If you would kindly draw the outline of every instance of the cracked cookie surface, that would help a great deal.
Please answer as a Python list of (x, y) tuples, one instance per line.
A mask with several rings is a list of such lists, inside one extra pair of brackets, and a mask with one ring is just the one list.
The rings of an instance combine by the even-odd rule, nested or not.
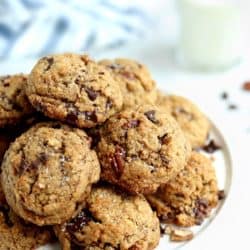
[(17, 215), (26, 220), (38, 225), (59, 224), (75, 215), (84, 205), (85, 196), (90, 192), (91, 184), (99, 180), (100, 168), (96, 153), (90, 149), (91, 140), (84, 131), (54, 122), (49, 123), (41, 123), (34, 126), (15, 140), (6, 153), (2, 163), (2, 171), (1, 178), (4, 191), (8, 202)]
[(165, 183), (176, 175), (185, 165), (191, 151), (189, 143), (183, 134), (179, 126), (173, 118), (168, 114), (162, 112), (154, 106), (144, 105), (135, 109), (130, 109), (124, 110), (110, 118), (100, 129), (100, 140), (97, 146), (97, 151), (102, 170), (101, 174), (101, 178), (111, 183), (118, 185), (124, 189), (133, 193), (153, 193), (161, 184)]
[(123, 97), (124, 105), (123, 103), (123, 108), (134, 107), (139, 104), (154, 103), (156, 100), (157, 94), (155, 86), (155, 82), (153, 81), (151, 76), (147, 68), (143, 65), (133, 60), (122, 58), (111, 60), (103, 60), (98, 63), (104, 65), (111, 71), (115, 79), (119, 85), (121, 89)]
[(152, 206), (156, 209), (158, 215), (164, 222), (176, 224), (180, 226), (187, 226), (200, 225), (206, 217), (208, 217), (211, 211), (218, 203), (218, 191), (217, 180), (214, 168), (211, 161), (205, 156), (196, 152), (192, 152), (190, 159), (184, 169), (173, 179), (166, 184), (160, 187), (156, 193), (147, 197)]
[[(142, 197), (125, 194), (120, 191), (105, 184), (106, 185), (98, 186), (93, 188), (90, 195), (87, 199), (86, 206), (74, 219), (60, 226), (56, 226), (55, 229), (64, 250), (82, 249), (95, 250), (102, 250), (100, 249), (111, 250), (118, 249), (122, 250), (133, 249), (148, 250), (153, 249), (157, 246), (160, 237), (159, 226), (159, 221), (155, 214), (146, 200)], [(78, 248), (74, 248), (73, 245), (78, 245)]]
[(122, 105), (122, 97), (120, 89), (109, 72), (105, 67), (94, 62), (88, 57), (84, 55), (70, 54), (61, 54), (48, 56), (40, 59), (33, 69), (29, 77), (26, 87), (26, 93), (31, 103), (35, 108), (51, 118), (57, 119), (79, 127), (93, 127), (98, 124), (102, 123), (112, 115), (121, 109)]
[(24, 118), (32, 114), (34, 111), (25, 94), (24, 87), (27, 82), (27, 75), (19, 74), (15, 75), (4, 76), (0, 77), (0, 128), (6, 127), (8, 125), (14, 125), (20, 122)]
[(32, 224), (26, 222), (21, 219), (16, 215), (14, 213), (10, 208), (4, 198), (4, 196), (0, 183), (0, 250), (16, 250), (31, 249), (35, 249), (36, 247), (44, 245), (52, 240), (53, 236), (52, 229), (48, 227), (39, 227)]
[(158, 98), (156, 103), (159, 107), (168, 112), (174, 117), (179, 124), (181, 128), (191, 144), (192, 148), (198, 148), (204, 145), (206, 141), (210, 128), (210, 124), (208, 120), (204, 114), (200, 111), (198, 107), (189, 100), (183, 97), (174, 95), (165, 95), (158, 92)]

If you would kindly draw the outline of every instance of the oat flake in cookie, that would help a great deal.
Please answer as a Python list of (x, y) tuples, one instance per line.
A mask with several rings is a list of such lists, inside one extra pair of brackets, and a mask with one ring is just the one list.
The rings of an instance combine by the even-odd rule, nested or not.
[(16, 215), (14, 213), (10, 208), (4, 198), (4, 195), (1, 188), (1, 183), (0, 185), (0, 250), (27, 250), (34, 249), (47, 243), (52, 239), (53, 235), (52, 229), (48, 227), (39, 227), (32, 224), (26, 222), (21, 219)]
[(103, 60), (98, 63), (104, 65), (111, 71), (115, 79), (119, 85), (121, 89), (124, 101), (123, 108), (134, 107), (140, 104), (153, 103), (156, 101), (157, 95), (155, 84), (147, 68), (143, 65), (133, 60), (126, 59), (122, 58), (120, 58), (113, 60)]
[(173, 223), (180, 226), (187, 226), (200, 225), (206, 217), (208, 217), (212, 209), (217, 205), (219, 192), (218, 191), (217, 180), (214, 168), (211, 161), (205, 156), (194, 151), (184, 169), (173, 179), (166, 184), (160, 187), (156, 194), (151, 195), (147, 197), (152, 206), (156, 209), (159, 217), (164, 221), (168, 223)]
[(56, 122), (50, 123), (41, 123), (34, 126), (15, 140), (5, 154), (2, 164), (2, 171), (1, 178), (3, 189), (9, 204), (15, 212), (17, 214), (24, 219), (35, 224), (40, 225), (59, 224), (69, 219), (79, 212), (84, 205), (84, 201), (86, 197), (90, 192), (91, 184), (99, 180), (100, 168), (96, 153), (90, 149), (91, 142), (89, 137), (82, 130), (64, 125)]
[(153, 106), (146, 105), (137, 108), (124, 110), (110, 118), (100, 129), (100, 140), (97, 147), (97, 151), (102, 169), (101, 178), (109, 182), (118, 185), (124, 189), (133, 193), (141, 193), (148, 194), (154, 192), (161, 184), (165, 183), (176, 175), (185, 165), (191, 151), (189, 142), (186, 139), (176, 121), (168, 114), (162, 112)]
[(187, 99), (183, 97), (179, 96), (171, 95), (164, 95), (158, 92), (158, 98), (156, 104), (165, 111), (170, 113), (176, 120), (179, 124), (184, 133), (189, 140), (193, 149), (201, 147), (205, 144), (210, 128), (210, 124), (208, 120), (205, 115), (201, 112), (197, 106)]
[[(155, 248), (159, 242), (160, 236), (159, 221), (156, 215), (152, 210), (145, 198), (137, 196), (128, 195), (113, 188), (106, 185), (104, 186), (99, 186), (92, 189), (91, 193), (86, 202), (86, 208), (81, 211), (74, 219), (60, 226), (55, 226), (55, 231), (64, 250), (80, 249), (95, 250), (99, 250), (103, 249), (108, 250), (113, 250), (117, 249), (124, 250), (131, 249), (150, 250)], [(74, 248), (75, 245), (79, 246)]]
[(81, 128), (86, 127), (93, 127), (98, 124), (103, 122), (112, 115), (121, 109), (122, 105), (122, 97), (120, 89), (109, 72), (105, 67), (94, 62), (88, 57), (84, 55), (70, 54), (61, 54), (48, 56), (40, 59), (33, 69), (28, 80), (26, 87), (26, 93), (32, 105), (39, 111), (43, 112), (46, 116), (63, 121)]
[(30, 115), (34, 110), (28, 100), (26, 96), (25, 97), (24, 87), (27, 82), (27, 76), (22, 74), (15, 75), (9, 76), (4, 76), (0, 77), (0, 129), (9, 125), (14, 125), (20, 122), (24, 118)]

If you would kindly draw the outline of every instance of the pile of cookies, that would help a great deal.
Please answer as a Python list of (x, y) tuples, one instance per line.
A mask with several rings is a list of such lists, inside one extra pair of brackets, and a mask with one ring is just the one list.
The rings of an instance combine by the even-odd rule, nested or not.
[(1, 173), (0, 198), (0, 250), (11, 249), (32, 249), (45, 244), (57, 237), (63, 250), (84, 249), (94, 250), (103, 249), (140, 250), (154, 249), (159, 244), (161, 223), (185, 227), (200, 225), (218, 203), (220, 197), (214, 168), (210, 159), (200, 153), (199, 149), (205, 144), (210, 128), (210, 124), (202, 112), (188, 100), (182, 97), (163, 94), (158, 90), (146, 67), (132, 60), (124, 59), (94, 61), (85, 55), (71, 54), (60, 54), (41, 58), (34, 67), (29, 75), (19, 74), (0, 78), (0, 141)]

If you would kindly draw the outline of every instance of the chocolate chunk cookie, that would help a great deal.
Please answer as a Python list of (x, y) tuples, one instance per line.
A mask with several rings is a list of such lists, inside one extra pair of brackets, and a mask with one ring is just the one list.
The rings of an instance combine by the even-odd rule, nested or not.
[(20, 122), (24, 118), (30, 115), (34, 110), (25, 95), (24, 87), (27, 82), (27, 76), (22, 74), (16, 74), (18, 75), (6, 76), (0, 77), (0, 128), (5, 127), (8, 125), (14, 125)]
[(210, 124), (208, 120), (204, 114), (199, 110), (199, 108), (186, 98), (179, 96), (171, 95), (165, 96), (167, 95), (160, 94), (158, 96), (157, 103), (156, 103), (159, 107), (168, 112), (176, 119), (183, 131), (186, 136), (189, 140), (191, 144), (192, 148), (197, 148), (203, 146), (207, 138), (210, 128)]
[[(87, 199), (86, 206), (75, 218), (60, 226), (55, 227), (56, 234), (57, 234), (62, 245), (63, 250), (80, 249), (99, 250), (103, 249), (110, 250), (118, 249), (123, 250), (141, 249), (146, 250), (154, 249), (158, 244), (160, 236), (159, 225), (159, 221), (155, 214), (151, 209), (145, 198), (137, 196), (131, 196), (121, 192), (116, 189), (106, 185), (93, 188), (91, 194)], [(78, 245), (78, 248), (74, 248), (74, 245)]]
[(109, 72), (105, 67), (94, 62), (84, 55), (70, 54), (62, 54), (60, 55), (54, 55), (42, 58), (38, 62), (34, 67), (29, 77), (26, 87), (26, 93), (32, 105), (39, 111), (43, 112), (46, 116), (63, 121), (81, 128), (86, 127), (92, 127), (103, 122), (112, 115), (122, 108), (122, 97), (120, 89)]
[(118, 82), (122, 92), (124, 102), (123, 107), (125, 108), (130, 107), (132, 108), (139, 104), (154, 103), (156, 100), (157, 94), (155, 86), (155, 82), (153, 81), (147, 67), (133, 60), (125, 59), (119, 58), (121, 59), (109, 60), (103, 60), (98, 63), (106, 66), (106, 68), (110, 70), (113, 74), (116, 81)]
[(186, 139), (176, 121), (168, 114), (162, 112), (153, 106), (146, 105), (133, 109), (124, 110), (110, 118), (100, 129), (100, 140), (97, 147), (98, 157), (99, 157), (102, 169), (101, 178), (111, 183), (116, 184), (125, 189), (131, 192), (148, 194), (156, 191), (160, 184), (165, 183), (176, 175), (185, 165), (191, 151), (189, 143)]
[(11, 145), (4, 157), (2, 164), (2, 172), (1, 177), (3, 188), (8, 202), (17, 215), (28, 221), (38, 225), (59, 224), (69, 219), (79, 212), (84, 205), (84, 201), (86, 196), (90, 191), (91, 184), (99, 180), (100, 168), (96, 153), (90, 149), (91, 142), (89, 137), (82, 130), (62, 125), (53, 121), (52, 123), (41, 123), (36, 125), (16, 139)]
[(216, 206), (218, 202), (218, 190), (216, 174), (211, 162), (208, 158), (201, 154), (193, 151), (190, 158), (184, 169), (173, 179), (166, 184), (160, 187), (156, 194), (151, 195), (147, 197), (152, 206), (156, 209), (159, 217), (164, 221), (181, 226), (185, 226), (200, 225), (206, 217), (208, 217), (212, 208)]
[(3, 197), (4, 197), (0, 184), (0, 250), (22, 250), (26, 249), (29, 250), (34, 249), (47, 243), (52, 239), (53, 234), (51, 228), (45, 227), (39, 227), (32, 224), (26, 222), (21, 219), (16, 215), (14, 213), (10, 208)]

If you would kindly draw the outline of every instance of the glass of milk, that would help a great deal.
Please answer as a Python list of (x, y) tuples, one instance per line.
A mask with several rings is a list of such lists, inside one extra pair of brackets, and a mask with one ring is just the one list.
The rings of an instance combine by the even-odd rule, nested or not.
[(237, 1), (215, 0), (177, 0), (180, 17), (180, 35), (178, 56), (181, 61), (181, 63), (190, 68), (207, 71), (224, 69), (240, 61), (243, 51), (243, 35), (242, 14)]

